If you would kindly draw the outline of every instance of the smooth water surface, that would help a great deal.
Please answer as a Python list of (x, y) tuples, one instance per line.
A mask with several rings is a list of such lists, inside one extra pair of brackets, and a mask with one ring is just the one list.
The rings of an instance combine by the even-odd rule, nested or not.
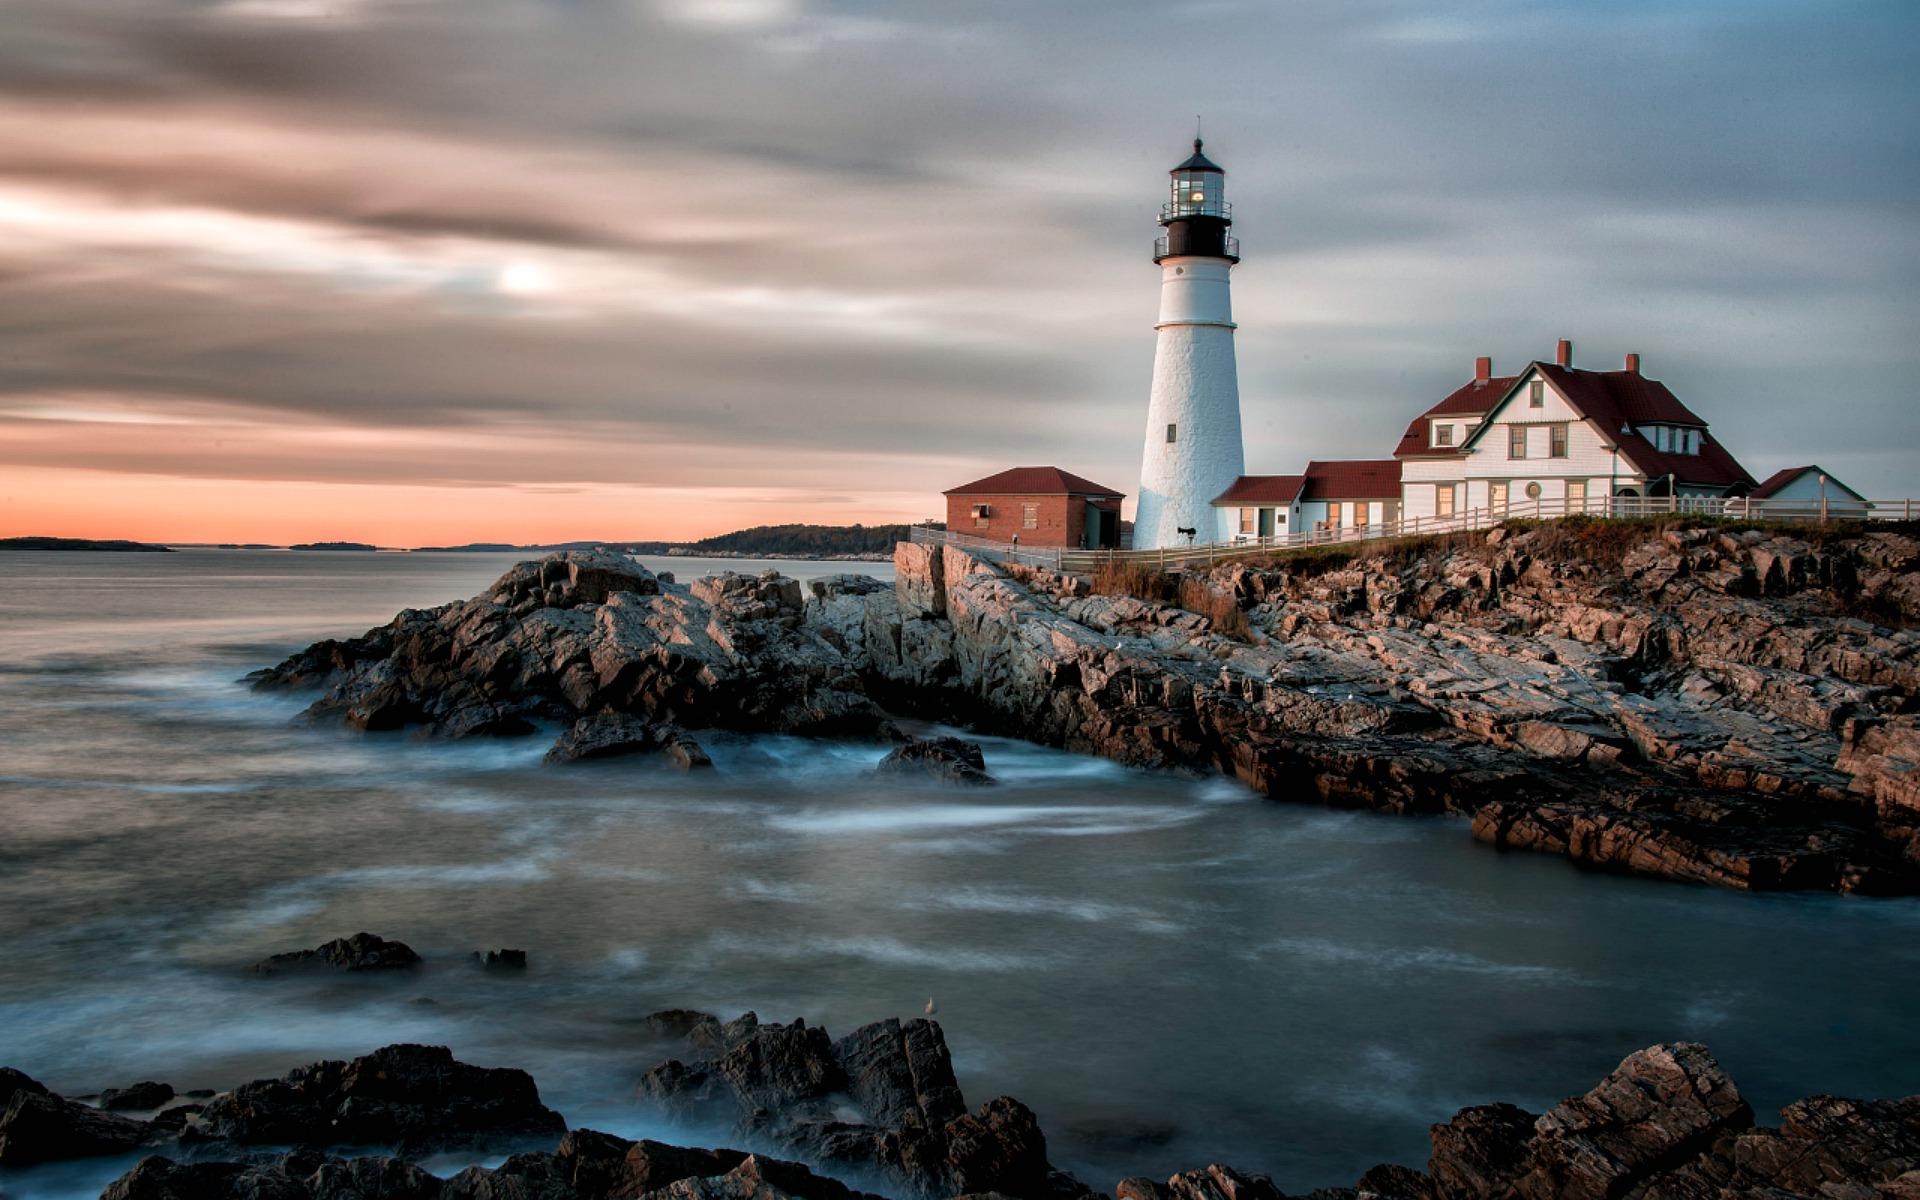
[[(985, 741), (1000, 788), (961, 791), (871, 776), (876, 746), (704, 734), (718, 769), (688, 776), (642, 760), (543, 768), (544, 739), (443, 744), (296, 723), (302, 699), (249, 694), (236, 678), (317, 638), (357, 633), (394, 613), (477, 593), (517, 556), (198, 552), (165, 555), (0, 553), (0, 1059), (71, 1095), (150, 1078), (213, 1088), (402, 1040), (448, 1044), (466, 1061), (526, 1067), (569, 1121), (624, 1133), (664, 1132), (630, 1102), (635, 1080), (663, 1051), (640, 1036), (637, 1018), (672, 1005), (822, 1022), (834, 1033), (936, 1001), (970, 1102), (1007, 1092), (1039, 1111), (1055, 1160), (1104, 1190), (1123, 1174), (1164, 1175), (1215, 1160), (1270, 1173), (1289, 1190), (1351, 1181), (1376, 1160), (1424, 1164), (1426, 1127), (1464, 1105), (1504, 1099), (1538, 1109), (1589, 1086), (1628, 1052), (1663, 1039), (1705, 1040), (1762, 1114), (1810, 1091), (1889, 1097), (1919, 1091), (1920, 904), (1817, 896), (1758, 896), (1584, 873), (1557, 859), (1498, 853), (1472, 843), (1463, 824), (1265, 802), (1228, 781), (1142, 772), (1006, 740)], [(256, 979), (249, 962), (363, 929), (408, 941), (429, 965), (402, 978)], [(107, 1161), (4, 1181), (11, 1195), (90, 1195), (127, 1164)], [(534, 967), (521, 979), (482, 974), (464, 962), (475, 947), (525, 947)], [(788, 573), (891, 572), (885, 565), (780, 563)], [(768, 564), (660, 561), (681, 575)]]

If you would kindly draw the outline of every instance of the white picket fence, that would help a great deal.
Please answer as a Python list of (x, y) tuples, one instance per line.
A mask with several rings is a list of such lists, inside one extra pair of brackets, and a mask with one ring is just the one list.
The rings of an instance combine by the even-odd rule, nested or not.
[(1920, 500), (1820, 501), (1677, 496), (1669, 497), (1598, 497), (1569, 504), (1563, 499), (1522, 500), (1500, 508), (1472, 509), (1446, 516), (1413, 518), (1366, 525), (1308, 529), (1272, 537), (1243, 536), (1227, 541), (1151, 549), (1091, 550), (1076, 548), (1021, 546), (918, 525), (909, 532), (912, 543), (956, 546), (975, 556), (1001, 562), (1016, 562), (1072, 573), (1089, 573), (1108, 562), (1140, 562), (1172, 571), (1264, 552), (1390, 538), (1491, 529), (1508, 520), (1554, 519), (1574, 515), (1622, 519), (1674, 515), (1692, 515), (1714, 518), (1822, 523), (1841, 520), (1913, 520), (1920, 511)]

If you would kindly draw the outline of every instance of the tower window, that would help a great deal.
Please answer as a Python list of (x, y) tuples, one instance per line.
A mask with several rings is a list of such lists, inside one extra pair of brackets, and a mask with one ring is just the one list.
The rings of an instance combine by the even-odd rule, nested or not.
[(1177, 442), (1177, 425), (1173, 423), (1169, 423), (1166, 427), (1166, 442), (1171, 444)]

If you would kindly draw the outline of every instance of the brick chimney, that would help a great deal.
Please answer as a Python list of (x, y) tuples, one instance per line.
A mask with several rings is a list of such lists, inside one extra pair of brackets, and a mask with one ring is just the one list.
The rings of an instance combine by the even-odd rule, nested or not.
[(1555, 361), (1558, 366), (1565, 368), (1571, 368), (1572, 346), (1570, 339), (1562, 338), (1556, 343)]
[(1627, 373), (1637, 375), (1641, 374), (1641, 359), (1639, 353), (1626, 353), (1624, 368)]
[(1492, 361), (1491, 356), (1480, 356), (1475, 359), (1475, 383), (1486, 383), (1491, 379)]

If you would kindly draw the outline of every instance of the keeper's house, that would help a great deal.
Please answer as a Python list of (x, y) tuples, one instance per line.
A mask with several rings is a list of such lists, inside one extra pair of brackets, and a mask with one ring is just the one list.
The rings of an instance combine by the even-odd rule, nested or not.
[(1018, 541), (1022, 546), (1108, 549), (1120, 547), (1121, 504), (1124, 494), (1055, 467), (1016, 467), (946, 491), (948, 531), (1004, 543)]
[(1705, 421), (1683, 405), (1665, 385), (1642, 375), (1639, 354), (1628, 354), (1620, 371), (1593, 371), (1573, 367), (1571, 341), (1561, 339), (1553, 363), (1536, 361), (1514, 376), (1493, 376), (1491, 358), (1478, 358), (1474, 379), (1414, 419), (1393, 454), (1401, 464), (1402, 515), (1408, 519), (1444, 517), (1473, 510), (1526, 512), (1530, 501), (1548, 513), (1604, 511), (1607, 496), (1740, 496), (1755, 486), (1752, 477), (1713, 437)]

